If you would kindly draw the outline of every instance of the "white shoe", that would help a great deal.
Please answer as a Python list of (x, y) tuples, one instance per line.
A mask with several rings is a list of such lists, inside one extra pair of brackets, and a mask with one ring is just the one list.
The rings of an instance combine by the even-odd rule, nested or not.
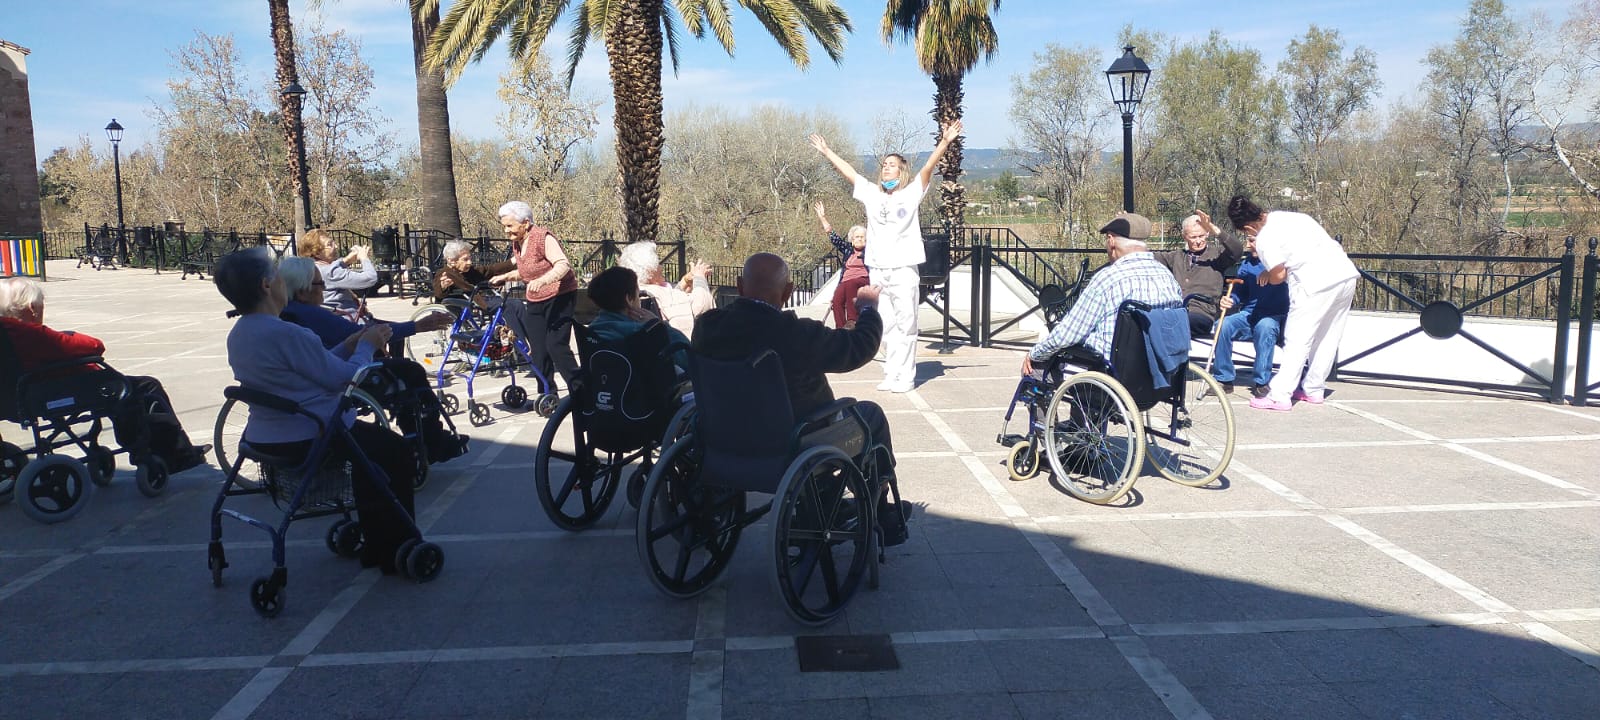
[(914, 383), (907, 382), (905, 383), (885, 383), (879, 387), (882, 390), (893, 393), (904, 393), (909, 392), (914, 389)]
[(877, 385), (875, 389), (878, 391), (888, 391), (895, 385), (887, 379)]

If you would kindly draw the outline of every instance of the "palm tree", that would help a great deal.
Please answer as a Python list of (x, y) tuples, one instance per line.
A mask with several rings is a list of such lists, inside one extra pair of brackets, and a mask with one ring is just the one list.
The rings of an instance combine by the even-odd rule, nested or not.
[(410, 12), (416, 88), (419, 140), (422, 213), (422, 226), (456, 237), (462, 237), (459, 207), (455, 184), (448, 101), (443, 72), (426, 65), (426, 48), (430, 37), (441, 21), (436, 3), (427, 13)]
[(294, 150), (303, 144), (303, 125), (296, 120), (301, 117), (303, 94), (293, 94), (281, 92), (285, 88), (298, 84), (295, 48), (288, 4), (287, 0), (268, 0), (270, 25), (275, 55), (275, 63), (281, 124), (285, 137), (290, 175), (295, 184), (294, 217), (296, 237), (303, 235), (306, 230), (305, 219), (309, 214), (302, 204), (304, 196), (300, 184), (305, 176), (300, 165), (304, 159)]
[[(589, 39), (597, 34), (605, 43), (613, 87), (616, 146), (628, 241), (656, 240), (658, 229), (658, 203), (663, 133), (663, 115), (661, 81), (663, 45), (670, 54), (674, 71), (678, 68), (678, 23), (695, 38), (703, 38), (708, 30), (731, 56), (735, 50), (728, 0), (498, 0), (455, 0), (430, 41), (427, 56), (429, 66), (444, 70), (448, 84), (469, 65), (482, 59), (502, 33), (508, 32), (508, 51), (516, 59), (537, 53), (560, 17), (571, 4), (575, 15), (569, 37), (567, 80), (569, 87)], [(757, 18), (799, 69), (810, 65), (805, 36), (812, 36), (835, 63), (841, 59), (844, 33), (852, 30), (847, 15), (831, 0), (737, 0)], [(437, 11), (440, 0), (411, 0), (414, 15)]]
[[(913, 46), (922, 70), (930, 74), (936, 87), (932, 114), (937, 124), (933, 134), (937, 143), (945, 127), (962, 118), (962, 78), (982, 59), (989, 62), (998, 51), (998, 39), (989, 13), (999, 11), (1000, 0), (888, 0), (882, 24), (882, 37), (887, 44), (898, 38)], [(962, 140), (958, 137), (950, 146), (937, 169), (942, 177), (939, 213), (946, 227), (958, 227), (964, 223), (964, 189), (959, 183), (962, 161)]]

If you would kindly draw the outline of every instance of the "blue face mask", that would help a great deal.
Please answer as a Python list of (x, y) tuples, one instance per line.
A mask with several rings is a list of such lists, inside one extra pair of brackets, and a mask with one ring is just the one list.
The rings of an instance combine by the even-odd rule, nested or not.
[(898, 178), (892, 180), (882, 181), (882, 185), (885, 190), (889, 190), (891, 191), (895, 189), (899, 182)]

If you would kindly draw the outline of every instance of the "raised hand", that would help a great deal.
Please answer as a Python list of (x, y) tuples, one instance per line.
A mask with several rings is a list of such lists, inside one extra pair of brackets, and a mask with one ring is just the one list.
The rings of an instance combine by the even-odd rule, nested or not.
[(830, 150), (825, 139), (819, 134), (814, 133), (808, 136), (808, 140), (810, 143), (816, 150), (825, 154)]

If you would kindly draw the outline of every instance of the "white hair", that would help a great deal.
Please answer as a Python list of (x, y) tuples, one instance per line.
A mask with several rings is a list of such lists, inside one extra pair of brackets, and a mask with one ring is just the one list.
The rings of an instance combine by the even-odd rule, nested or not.
[(44, 291), (41, 283), (26, 277), (12, 277), (0, 279), (0, 317), (21, 318), (24, 313), (33, 309), (42, 307), (44, 300)]
[(534, 216), (532, 208), (528, 203), (518, 200), (514, 200), (506, 203), (499, 208), (497, 215), (498, 218), (511, 218), (518, 221), (530, 224), (534, 222)]
[(1201, 226), (1201, 220), (1199, 214), (1191, 214), (1183, 219), (1180, 225), (1181, 229), (1186, 232), (1193, 227), (1197, 228)]
[(285, 290), (290, 300), (301, 292), (312, 286), (315, 275), (320, 272), (313, 260), (307, 257), (295, 256), (286, 256), (279, 261), (278, 273), (283, 279)]
[(442, 254), (443, 258), (448, 262), (456, 259), (464, 253), (472, 252), (472, 244), (466, 241), (457, 239), (447, 242), (443, 249)]
[(660, 272), (660, 264), (655, 243), (647, 241), (642, 241), (629, 244), (621, 250), (617, 260), (617, 264), (633, 271), (641, 282), (646, 282)]

